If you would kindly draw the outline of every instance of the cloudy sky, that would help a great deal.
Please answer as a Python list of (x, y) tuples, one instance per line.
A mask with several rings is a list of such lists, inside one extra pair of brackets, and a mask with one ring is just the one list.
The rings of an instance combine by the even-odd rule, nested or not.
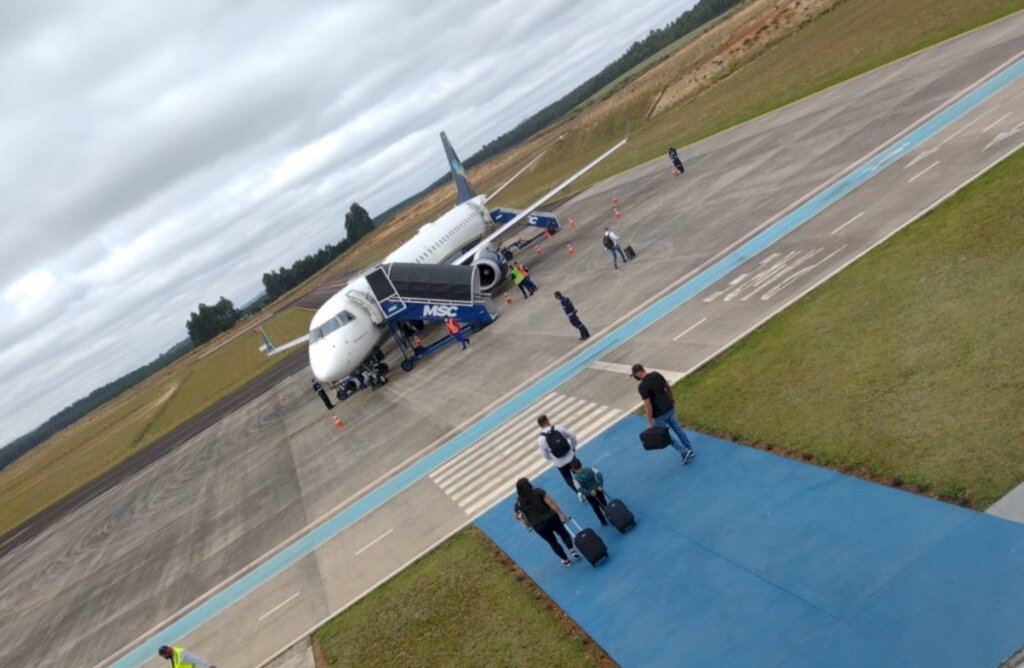
[(5, 0), (0, 5), (0, 214), (4, 230), (0, 255), (0, 391), (2, 445), (92, 390), (145, 363), (186, 335), (184, 323), (199, 302), (212, 303), (223, 294), (240, 305), (260, 292), (260, 275), (343, 237), (343, 212), (356, 200), (374, 215), (429, 184), (446, 171), (437, 133), (445, 128), (463, 158), (597, 72), (653, 28), (663, 26), (694, 3), (649, 0), (475, 2), (470, 0), (271, 1), (181, 0), (176, 2)]

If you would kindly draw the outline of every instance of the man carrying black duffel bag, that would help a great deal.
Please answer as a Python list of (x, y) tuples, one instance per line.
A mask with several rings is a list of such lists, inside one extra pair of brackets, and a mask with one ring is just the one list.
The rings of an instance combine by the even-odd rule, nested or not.
[[(671, 388), (665, 378), (658, 372), (647, 372), (641, 364), (633, 364), (632, 369), (632, 376), (639, 381), (638, 391), (644, 402), (649, 431), (644, 433), (649, 434), (654, 427), (667, 428), (670, 433), (675, 435), (679, 442), (669, 436), (671, 440), (669, 444), (680, 452), (684, 466), (695, 456), (695, 454), (689, 440), (676, 416)], [(648, 447), (645, 439), (645, 448)]]

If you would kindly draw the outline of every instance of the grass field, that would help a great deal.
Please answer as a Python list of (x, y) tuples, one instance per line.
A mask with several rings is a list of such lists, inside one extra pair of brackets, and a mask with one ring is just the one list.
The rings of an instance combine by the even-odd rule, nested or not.
[(578, 119), (565, 125), (566, 140), (554, 145), (542, 163), (502, 193), (502, 201), (514, 205), (523, 205), (620, 138), (628, 121), (632, 130), (630, 143), (569, 188), (574, 192), (663, 154), (669, 145), (684, 146), (958, 34), (1024, 8), (1024, 0), (842, 0), (835, 8), (752, 59), (702, 92), (650, 118), (646, 118), (657, 87), (635, 94), (630, 100), (618, 103), (614, 97)]
[(830, 466), (980, 509), (988, 507), (1024, 479), (1024, 302), (1024, 153), (1018, 152), (941, 206), (880, 246), (675, 388), (684, 421), (701, 430), (731, 436)]
[[(193, 352), (48, 440), (0, 472), (0, 536), (74, 491), (226, 396), (283, 359), (292, 351), (270, 358), (257, 351), (261, 341), (256, 334), (246, 333), (202, 359)], [(281, 341), (296, 337), (307, 331), (311, 313), (292, 309), (276, 316), (264, 324), (271, 339)]]
[[(602, 651), (588, 639), (477, 529), (464, 530), (322, 627), (314, 637), (330, 666), (589, 666), (614, 665)], [(539, 540), (537, 549), (546, 549)]]

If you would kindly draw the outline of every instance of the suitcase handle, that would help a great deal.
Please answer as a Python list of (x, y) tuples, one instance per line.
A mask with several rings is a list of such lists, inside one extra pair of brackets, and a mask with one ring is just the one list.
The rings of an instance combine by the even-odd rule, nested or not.
[(571, 522), (577, 531), (573, 532), (573, 537), (577, 534), (582, 531), (582, 528), (574, 518), (570, 516), (569, 518), (569, 522)]

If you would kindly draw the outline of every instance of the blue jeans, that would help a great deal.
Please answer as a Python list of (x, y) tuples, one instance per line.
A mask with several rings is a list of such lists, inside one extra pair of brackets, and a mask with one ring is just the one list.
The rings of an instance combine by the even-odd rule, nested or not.
[[(652, 420), (656, 427), (668, 427), (670, 435), (675, 434), (675, 438), (672, 439), (672, 447), (683, 453), (687, 450), (692, 450), (692, 446), (679, 421), (674, 409), (672, 409), (662, 415), (653, 417)], [(676, 444), (678, 439), (680, 444)]]
[(608, 250), (611, 254), (613, 262), (613, 266), (617, 268), (618, 260), (616, 254), (617, 253), (621, 258), (624, 263), (628, 260), (627, 259), (620, 245), (617, 244)]

